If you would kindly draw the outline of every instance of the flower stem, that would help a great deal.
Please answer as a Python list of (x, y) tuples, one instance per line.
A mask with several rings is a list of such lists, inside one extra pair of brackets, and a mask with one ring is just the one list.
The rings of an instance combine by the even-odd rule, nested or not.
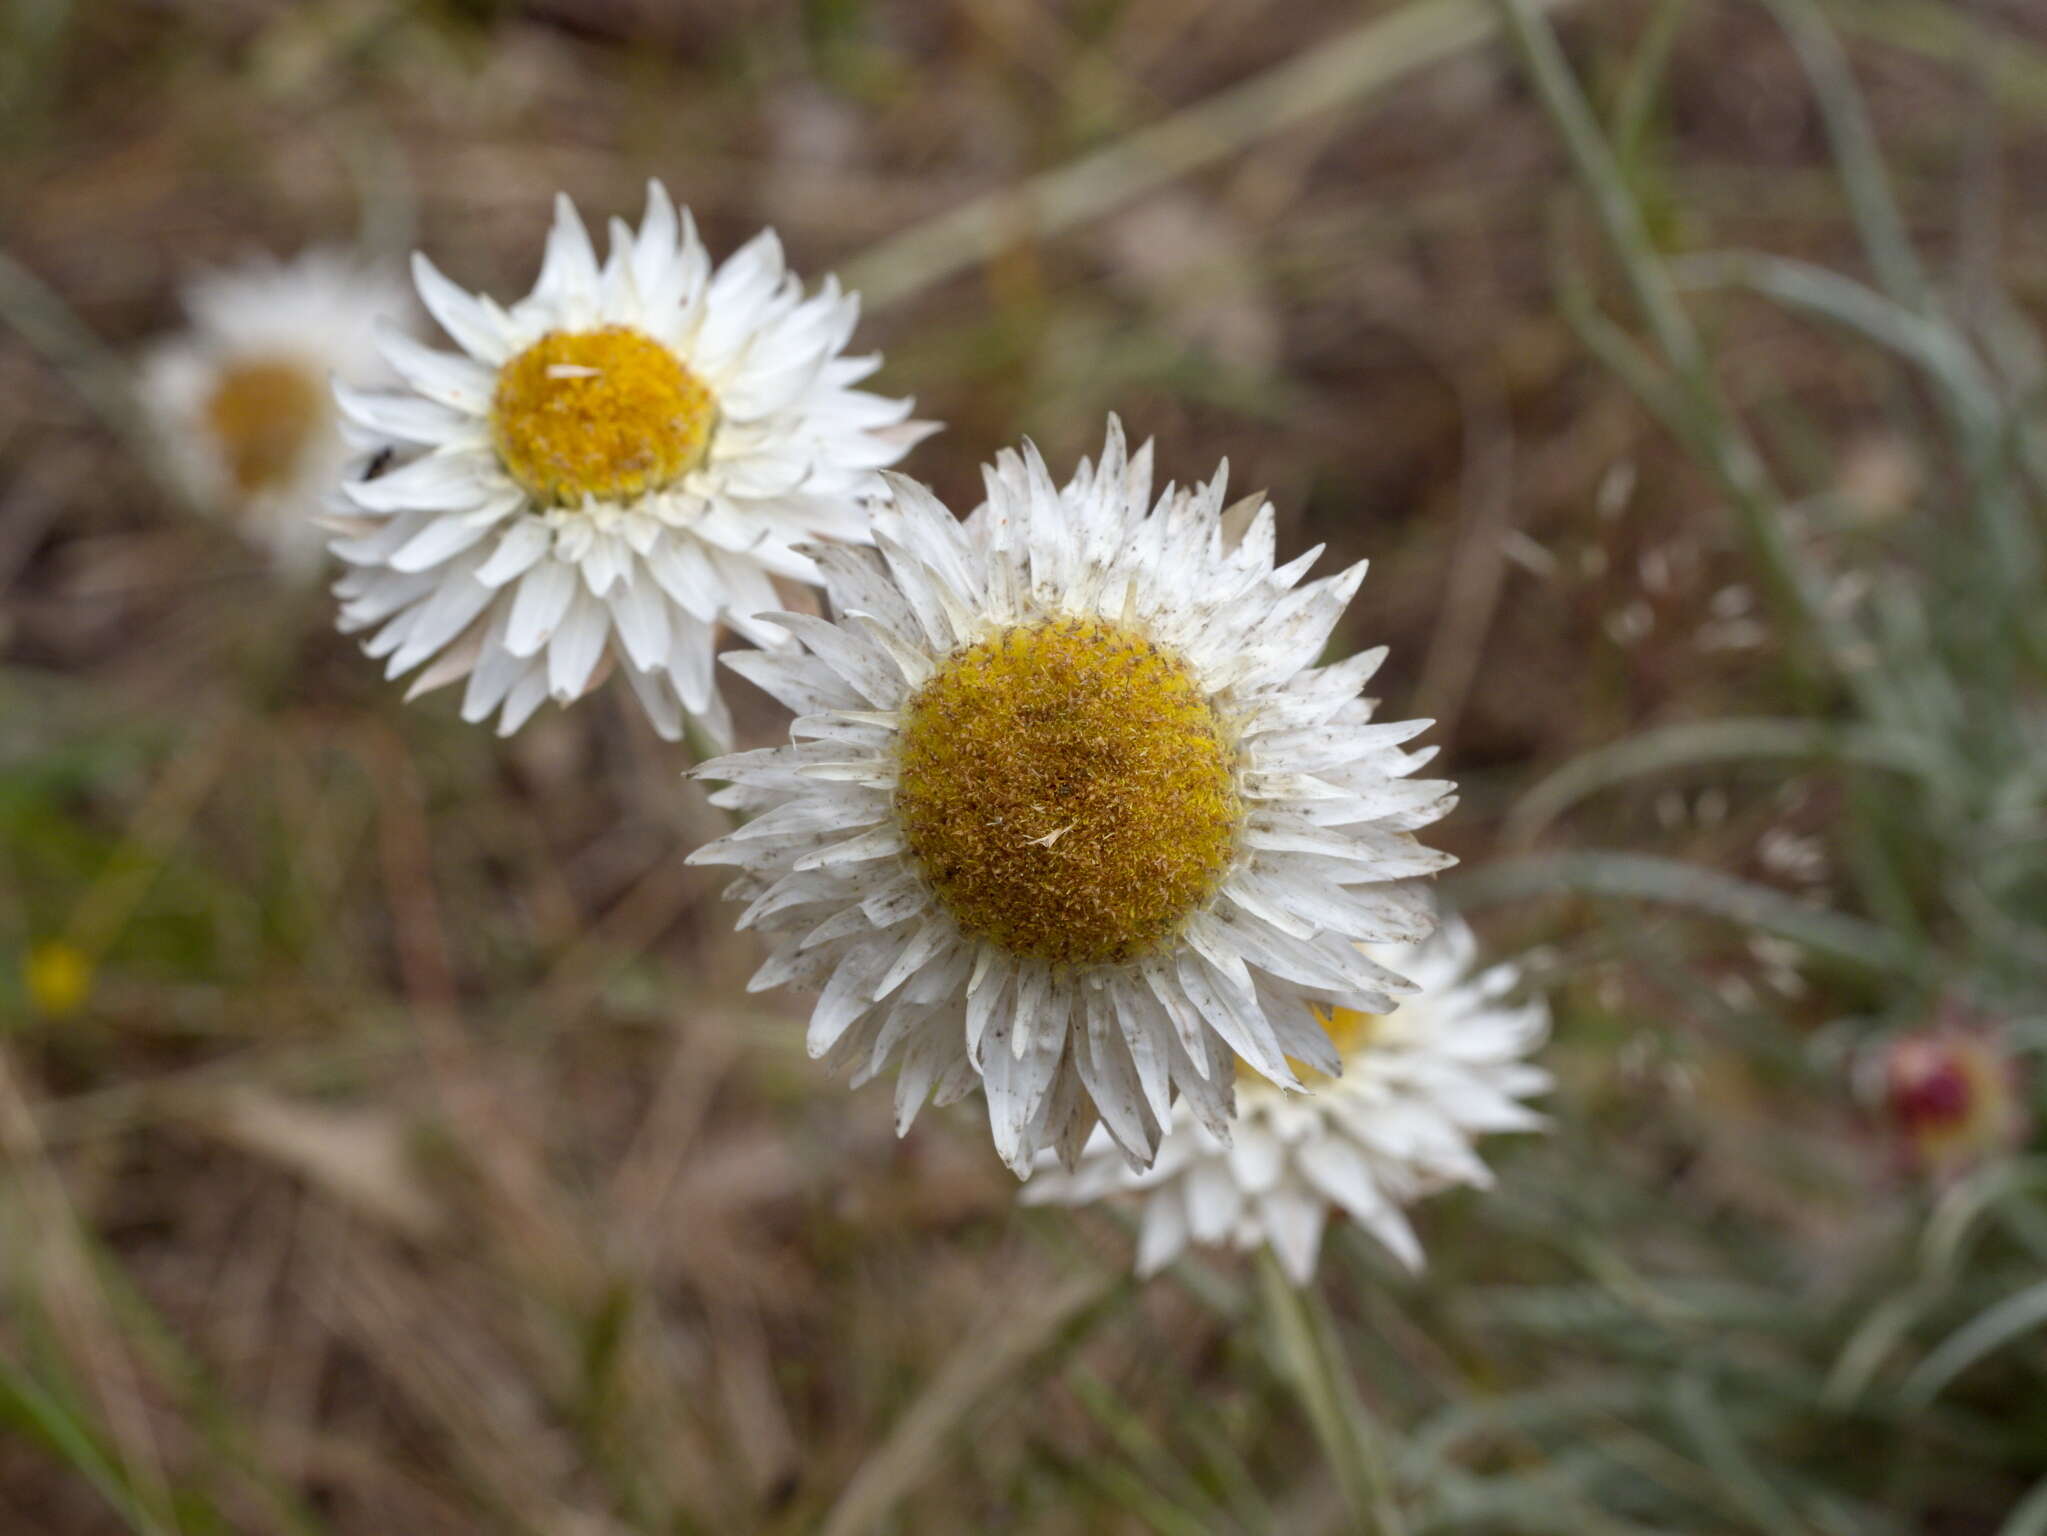
[(1297, 1395), (1332, 1466), (1358, 1530), (1373, 1536), (1407, 1536), (1408, 1527), (1399, 1502), (1381, 1428), (1348, 1376), (1334, 1323), (1319, 1295), (1290, 1281), (1268, 1249), (1258, 1254), (1260, 1292), (1278, 1370)]

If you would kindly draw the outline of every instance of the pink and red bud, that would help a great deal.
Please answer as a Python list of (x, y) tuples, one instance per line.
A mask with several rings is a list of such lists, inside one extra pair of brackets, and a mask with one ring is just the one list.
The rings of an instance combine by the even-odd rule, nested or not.
[(1942, 1180), (1956, 1177), (1987, 1159), (2017, 1147), (2027, 1130), (2018, 1067), (1996, 1030), (1956, 1023), (1951, 1016), (1947, 1022), (1891, 1040), (1883, 1056), (1884, 1106), (1914, 1170)]

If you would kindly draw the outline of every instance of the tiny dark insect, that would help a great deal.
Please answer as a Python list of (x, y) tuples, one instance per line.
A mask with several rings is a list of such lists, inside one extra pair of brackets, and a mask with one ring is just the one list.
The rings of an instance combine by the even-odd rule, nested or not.
[(386, 446), (377, 450), (365, 466), (360, 477), (361, 481), (370, 481), (378, 478), (387, 471), (396, 455), (395, 447)]

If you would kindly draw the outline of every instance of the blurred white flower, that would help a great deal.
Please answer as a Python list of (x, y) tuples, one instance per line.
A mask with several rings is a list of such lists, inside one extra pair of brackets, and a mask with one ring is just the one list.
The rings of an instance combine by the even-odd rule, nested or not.
[(1695, 647), (1702, 653), (1712, 653), (1758, 649), (1767, 642), (1769, 631), (1760, 620), (1746, 617), (1711, 619), (1700, 624), (1694, 634)]
[(337, 392), (345, 415), (403, 452), (389, 472), (345, 482), (334, 551), (354, 567), (337, 588), (344, 631), (372, 631), (365, 648), (396, 676), (421, 668), (412, 695), (467, 677), (463, 716), (515, 731), (547, 697), (572, 702), (619, 667), (663, 737), (680, 737), (685, 711), (723, 742), (730, 720), (714, 681), (714, 626), (722, 621), (762, 645), (787, 644), (784, 631), (753, 616), (780, 606), (771, 576), (816, 582), (818, 568), (795, 546), (817, 538), (865, 540), (877, 473), (933, 428), (908, 420), (910, 404), (855, 389), (880, 359), (844, 355), (859, 309), (831, 277), (807, 298), (772, 231), (763, 231), (715, 271), (690, 219), (653, 183), (639, 232), (614, 219), (603, 264), (569, 201), (562, 196), (533, 293), (509, 309), (461, 290), (418, 255), (414, 271), (425, 305), (465, 355), (433, 351), (398, 335), (385, 338), (385, 354), (410, 388), (396, 393)]
[(1752, 612), (1755, 606), (1754, 591), (1743, 583), (1732, 583), (1717, 589), (1709, 600), (1709, 611), (1715, 619), (1728, 620), (1740, 618)]
[(1811, 884), (1825, 881), (1831, 871), (1825, 843), (1816, 835), (1796, 832), (1784, 825), (1768, 827), (1757, 841), (1757, 860), (1768, 873), (1786, 880)]
[(195, 278), (182, 295), (190, 327), (152, 350), (140, 367), (139, 396), (167, 466), (191, 501), (228, 519), (288, 577), (307, 578), (320, 567), (326, 534), (315, 520), (333, 486), (364, 449), (350, 442), (332, 404), (332, 380), (371, 386), (391, 378), (374, 341), (377, 324), (409, 325), (416, 315), (411, 298), (397, 276), (342, 252), (317, 248), (289, 261), (262, 258)]
[(1424, 1255), (1402, 1208), (1451, 1185), (1489, 1186), (1492, 1177), (1472, 1145), (1484, 1133), (1537, 1130), (1545, 1121), (1520, 1101), (1548, 1090), (1549, 1074), (1523, 1060), (1547, 1035), (1549, 1014), (1542, 1001), (1508, 1002), (1519, 972), (1505, 963), (1474, 973), (1475, 939), (1462, 921), (1451, 919), (1420, 948), (1373, 951), (1384, 964), (1408, 974), (1422, 989), (1387, 1016), (1338, 1009), (1324, 1017), (1343, 1069), (1339, 1078), (1312, 1072), (1307, 1093), (1289, 1093), (1252, 1074), (1240, 1073), (1234, 1144), (1225, 1145), (1181, 1106), (1150, 1170), (1135, 1172), (1108, 1139), (1096, 1133), (1077, 1172), (1043, 1167), (1021, 1191), (1025, 1203), (1085, 1204), (1129, 1191), (1142, 1198), (1137, 1270), (1148, 1277), (1180, 1255), (1190, 1242), (1252, 1250), (1268, 1244), (1296, 1284), (1311, 1280), (1325, 1224), (1333, 1209), (1350, 1215), (1410, 1269), (1420, 1269)]
[(1609, 637), (1616, 645), (1627, 647), (1636, 644), (1651, 632), (1655, 624), (1655, 613), (1650, 604), (1640, 599), (1633, 599), (1625, 605), (1604, 615), (1603, 625)]
[(1786, 997), (1794, 998), (1803, 996), (1808, 989), (1801, 968), (1807, 952), (1802, 946), (1771, 934), (1757, 933), (1748, 937), (1747, 946), (1758, 967), (1762, 980), (1773, 990)]
[(1098, 1114), (1127, 1158), (1148, 1164), (1178, 1093), (1216, 1136), (1227, 1137), (1236, 1059), (1291, 1085), (1290, 1057), (1326, 1071), (1338, 1062), (1312, 1008), (1350, 1002), (1383, 1011), (1408, 985), (1351, 942), (1421, 939), (1434, 921), (1424, 895), (1398, 882), (1451, 863), (1410, 835), (1453, 804), (1451, 784), (1410, 777), (1432, 754), (1401, 749), (1427, 722), (1372, 723), (1373, 701), (1358, 696), (1384, 649), (1316, 665), (1364, 570), (1301, 584), (1319, 550), (1275, 568), (1275, 513), (1258, 497), (1240, 505), (1242, 538), (1224, 536), (1223, 477), (1152, 500), (1150, 446), (1131, 456), (1113, 419), (1101, 461), (1056, 487), (1034, 449), (1003, 453), (986, 475), (987, 501), (963, 523), (914, 482), (891, 476), (895, 503), (875, 516), (878, 551), (816, 549), (839, 619), (779, 615), (809, 653), (733, 652), (725, 660), (794, 710), (793, 745), (716, 760), (698, 772), (729, 783), (712, 798), (753, 818), (691, 859), (744, 868), (731, 893), (752, 902), (739, 921), (778, 935), (754, 987), (793, 982), (819, 987), (809, 1049), (869, 1079), (899, 1052), (898, 1117), (905, 1128), (934, 1082), (941, 1100), (983, 1083), (996, 1149), (1021, 1176), (1044, 1146), (1076, 1159)]

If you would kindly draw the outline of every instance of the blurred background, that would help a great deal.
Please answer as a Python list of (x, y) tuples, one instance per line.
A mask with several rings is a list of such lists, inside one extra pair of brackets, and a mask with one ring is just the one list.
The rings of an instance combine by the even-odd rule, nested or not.
[[(2039, 318), (2047, 301), (2047, 14), (2031, 0), (1592, 0), (1508, 8), (1476, 0), (819, 0), (767, 3), (9, 0), (0, 37), (0, 1533), (87, 1533), (1306, 1532), (1366, 1529), (1357, 1469), (1383, 1455), (1408, 1532), (2047, 1533), (2047, 1166), (2026, 1151), (2047, 996)], [(1393, 647), (1379, 687), (1395, 716), (1424, 714), (1465, 799), (1434, 837), (1464, 859), (1443, 893), (1553, 998), (1551, 1134), (1487, 1145), (1500, 1184), (1417, 1212), (1431, 1268), (1411, 1279), (1351, 1228), (1334, 1231), (1313, 1294), (1291, 1300), (1236, 1257), (1207, 1255), (1138, 1287), (1117, 1212), (1020, 1211), (972, 1103), (893, 1137), (887, 1089), (824, 1082), (801, 1048), (806, 999), (742, 991), (757, 955), (685, 852), (720, 826), (670, 747), (610, 690), (500, 742), (438, 693), (410, 706), (332, 625), (332, 600), (166, 488), (136, 421), (130, 365), (183, 323), (180, 285), (208, 267), (333, 244), (396, 262), (416, 244), (459, 283), (510, 301), (530, 285), (557, 189), (594, 221), (637, 214), (650, 175), (691, 206), (717, 256), (772, 223), (798, 271), (860, 286), (881, 388), (948, 426), (903, 466), (967, 507), (985, 455), (1028, 434), (1063, 474), (1115, 409), (1183, 482), (1215, 466), (1277, 503), (1283, 551), (1374, 562), (1342, 643)], [(778, 709), (731, 678), (744, 746), (776, 738)]]

